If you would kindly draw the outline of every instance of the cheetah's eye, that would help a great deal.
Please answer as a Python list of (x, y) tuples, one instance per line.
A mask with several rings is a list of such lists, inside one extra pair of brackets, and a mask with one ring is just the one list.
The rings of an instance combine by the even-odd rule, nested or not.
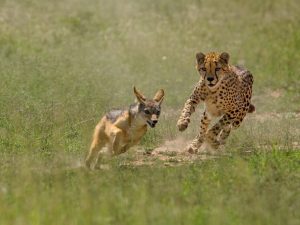
[(206, 68), (204, 67), (201, 68), (202, 71), (206, 71)]
[(222, 68), (216, 68), (215, 71), (218, 71)]

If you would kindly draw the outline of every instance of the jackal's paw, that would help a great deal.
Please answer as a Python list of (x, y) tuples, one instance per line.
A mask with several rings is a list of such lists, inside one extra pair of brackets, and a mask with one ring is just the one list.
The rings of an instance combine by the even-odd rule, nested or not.
[(191, 121), (188, 119), (179, 119), (177, 123), (177, 128), (178, 126), (179, 131), (183, 131), (188, 127), (188, 123)]

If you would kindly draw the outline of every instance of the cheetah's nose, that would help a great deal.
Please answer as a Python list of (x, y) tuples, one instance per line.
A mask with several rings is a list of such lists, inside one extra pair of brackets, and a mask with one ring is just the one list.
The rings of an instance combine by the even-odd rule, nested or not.
[(214, 77), (207, 77), (207, 79), (210, 83), (211, 82), (214, 80)]

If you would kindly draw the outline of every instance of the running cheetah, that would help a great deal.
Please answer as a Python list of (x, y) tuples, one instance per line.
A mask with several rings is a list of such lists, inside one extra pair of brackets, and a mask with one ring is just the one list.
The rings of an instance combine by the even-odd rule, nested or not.
[[(225, 52), (220, 54), (213, 52), (206, 54), (200, 53), (196, 54), (196, 68), (200, 75), (200, 79), (193, 91), (190, 97), (185, 104), (177, 124), (179, 131), (184, 131), (188, 126), (191, 114), (195, 111), (195, 108), (202, 100), (206, 106), (202, 116), (200, 126), (200, 132), (187, 148), (190, 153), (196, 153), (205, 140), (212, 148), (216, 149), (221, 145), (225, 144), (225, 140), (229, 136), (231, 129), (239, 127), (246, 114), (254, 112), (256, 108), (251, 103), (253, 77), (251, 73), (247, 70), (237, 66), (228, 65), (229, 59), (229, 54)], [(221, 117), (219, 121), (209, 129), (208, 128), (213, 117)]]

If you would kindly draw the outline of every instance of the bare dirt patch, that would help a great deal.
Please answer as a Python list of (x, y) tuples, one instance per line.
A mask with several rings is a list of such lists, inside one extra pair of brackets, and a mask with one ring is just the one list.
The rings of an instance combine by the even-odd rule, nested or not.
[(130, 166), (134, 166), (153, 165), (159, 163), (165, 166), (178, 166), (178, 165), (194, 163), (195, 161), (213, 159), (221, 156), (218, 154), (212, 154), (212, 152), (200, 152), (197, 154), (191, 154), (185, 151), (185, 147), (190, 142), (182, 138), (178, 138), (173, 140), (167, 140), (160, 146), (156, 148), (150, 152), (146, 152), (143, 150), (136, 151), (134, 154), (134, 158), (130, 161), (122, 165)]

